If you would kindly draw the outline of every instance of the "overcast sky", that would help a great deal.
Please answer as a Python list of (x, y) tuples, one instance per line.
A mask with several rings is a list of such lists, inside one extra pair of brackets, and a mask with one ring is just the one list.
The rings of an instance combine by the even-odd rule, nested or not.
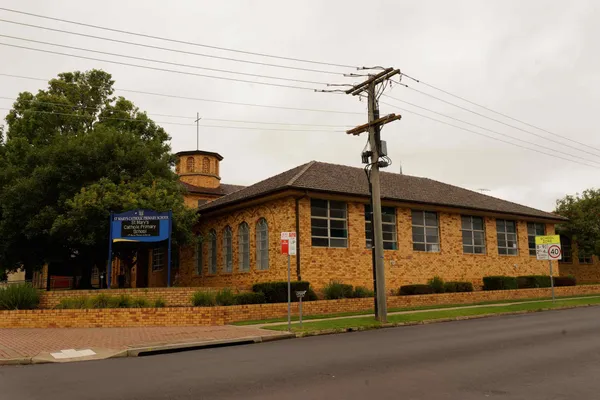
[[(583, 158), (600, 163), (600, 136), (597, 131), (600, 96), (600, 1), (585, 1), (355, 1), (259, 1), (105, 0), (99, 2), (80, 1), (2, 0), (2, 7), (129, 31), (233, 49), (356, 66), (393, 66), (413, 77), (490, 108), (592, 147), (584, 147), (475, 107), (404, 77), (407, 85), (542, 136), (537, 137), (459, 109), (398, 85), (386, 91), (388, 95), (524, 140), (555, 149), (554, 154), (566, 158), (565, 151), (584, 163)], [(247, 185), (311, 160), (359, 166), (366, 136), (352, 137), (338, 131), (366, 122), (366, 104), (353, 97), (170, 73), (0, 46), (0, 72), (50, 79), (60, 72), (101, 68), (111, 73), (119, 88), (234, 102), (363, 113), (351, 114), (298, 111), (213, 103), (120, 92), (157, 121), (193, 124), (193, 119), (162, 117), (152, 114), (166, 114), (193, 117), (199, 112), (205, 125), (269, 127), (264, 130), (201, 127), (201, 149), (222, 153), (221, 176), (224, 183)], [(400, 163), (405, 174), (427, 177), (471, 189), (488, 189), (487, 194), (551, 211), (557, 198), (598, 185), (599, 170), (505, 144), (417, 116), (388, 105), (392, 104), (490, 135), (498, 136), (382, 97), (381, 113), (400, 112), (403, 120), (387, 125), (382, 134), (394, 163), (389, 172), (398, 172)], [(360, 78), (247, 64), (108, 42), (0, 22), (0, 34), (171, 62), (318, 82), (353, 83)], [(199, 53), (343, 73), (353, 69), (278, 60), (127, 35), (0, 11), (0, 19), (15, 21)], [(309, 87), (325, 86), (248, 77), (83, 52), (0, 37), (0, 42), (201, 74)], [(196, 126), (163, 124), (172, 137), (173, 151), (196, 149)], [(15, 97), (20, 92), (45, 88), (44, 82), (0, 77), (0, 97)], [(208, 118), (298, 124), (322, 124), (334, 127), (278, 126), (212, 121)], [(276, 129), (322, 129), (326, 132), (289, 131)], [(11, 107), (12, 101), (0, 99), (0, 108)], [(2, 119), (8, 111), (0, 109)]]

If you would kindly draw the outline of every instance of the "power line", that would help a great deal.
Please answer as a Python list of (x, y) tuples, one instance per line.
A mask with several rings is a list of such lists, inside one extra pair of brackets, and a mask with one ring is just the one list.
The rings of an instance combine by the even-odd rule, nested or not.
[[(305, 132), (345, 132), (345, 130), (320, 130), (304, 129), (272, 128), (250, 127), (225, 126), (219, 125), (207, 125), (199, 124), (198, 126), (204, 127), (217, 128), (233, 129), (271, 131), (282, 131)], [(150, 123), (152, 122), (158, 125), (161, 124), (185, 126), (196, 126), (196, 124), (171, 122), (163, 121), (143, 120), (128, 118), (98, 117), (99, 121), (110, 120), (130, 122)], [(23, 110), (23, 114), (28, 112), (53, 115), (68, 116), (79, 118), (95, 118), (97, 116), (66, 113), (60, 113), (51, 111), (33, 110)], [(14, 109), (6, 108), (0, 108), (0, 110), (6, 110), (11, 111)]]
[(600, 169), (600, 167), (562, 157), (557, 155), (538, 150), (533, 148), (522, 146), (518, 144), (514, 143), (495, 137), (488, 135), (462, 127), (431, 117), (415, 112), (411, 110), (407, 110), (385, 102), (381, 102), (381, 103), (402, 111), (414, 114), (423, 118), (429, 119), (437, 122), (451, 126), (455, 128), (459, 129), (494, 140), (532, 151), (552, 157), (558, 158), (564, 160), (590, 167)]
[(343, 75), (343, 74), (336, 72), (301, 67), (297, 67), (275, 64), (233, 58), (213, 55), (163, 47), (110, 38), (70, 31), (46, 27), (38, 25), (24, 23), (10, 20), (0, 19), (0, 22), (2, 22), (24, 26), (56, 32), (68, 34), (101, 40), (130, 45), (178, 53), (193, 55), (203, 57), (250, 64), (272, 67), (310, 72), (320, 73), (334, 75)]
[(24, 41), (70, 49), (100, 54), (120, 57), (138, 60), (142, 61), (151, 62), (197, 69), (241, 75), (254, 77), (271, 79), (287, 81), (303, 83), (321, 85), (327, 85), (327, 82), (312, 81), (281, 77), (241, 72), (200, 66), (180, 63), (171, 62), (149, 58), (125, 55), (116, 53), (107, 52), (72, 46), (24, 38), (0, 34), (0, 37), (4, 37)]
[[(279, 109), (294, 111), (301, 111), (327, 113), (357, 115), (363, 115), (359, 112), (355, 112), (334, 110), (316, 109), (293, 107), (278, 106), (252, 103), (246, 103), (209, 99), (192, 97), (168, 94), (135, 90), (115, 87), (114, 90), (122, 92), (132, 93), (162, 97), (171, 98), (194, 101), (210, 102), (214, 103), (244, 106), (255, 107)], [(47, 83), (54, 78), (49, 79), (18, 75), (12, 74), (0, 73), (0, 76), (21, 79), (40, 81)], [(99, 87), (95, 86), (91, 85), (91, 87)]]
[[(314, 124), (300, 123), (284, 123), (261, 121), (241, 120), (229, 119), (209, 118), (205, 117), (203, 120), (224, 122), (247, 123), (255, 124), (278, 125), (301, 126), (331, 127), (335, 127), (339, 128), (344, 127), (350, 127), (351, 125)], [(78, 105), (41, 101), (37, 99), (19, 99), (10, 97), (0, 96), (0, 99), (15, 101), (19, 100), (31, 103), (41, 104), (71, 108), (81, 109), (85, 110), (86, 109), (100, 111), (95, 107), (87, 107)], [(193, 116), (164, 114), (149, 112), (143, 112), (146, 114), (152, 116), (187, 119), (197, 119)], [(118, 112), (120, 110), (114, 110)]]
[(117, 61), (101, 59), (90, 57), (65, 53), (57, 52), (49, 50), (39, 49), (11, 44), (3, 43), (0, 42), (0, 45), (18, 48), (40, 52), (77, 58), (95, 61), (121, 65), (140, 68), (173, 73), (223, 80), (271, 86), (286, 88), (290, 88), (313, 91), (315, 89), (306, 87), (287, 85), (239, 79), (235, 78), (221, 77), (195, 73), (161, 68), (135, 64), (128, 63)]
[(454, 94), (418, 79), (412, 77), (405, 74), (401, 74), (412, 80), (451, 96), (494, 113), (514, 121), (522, 124), (539, 130), (560, 138), (571, 141), (585, 147), (589, 147), (595, 150), (600, 151), (600, 149), (596, 148), (584, 143), (575, 140), (550, 131), (510, 116), (469, 100), (460, 96)]
[(288, 57), (272, 55), (264, 53), (253, 52), (210, 45), (203, 44), (180, 40), (173, 39), (151, 35), (111, 28), (90, 24), (69, 20), (41, 15), (7, 8), (0, 7), (0, 10), (15, 13), (27, 15), (50, 20), (56, 21), (108, 31), (131, 35), (158, 40), (207, 48), (238, 53), (284, 60), (337, 67), (358, 69), (358, 67), (349, 65), (311, 60)]
[[(493, 121), (501, 124), (518, 130), (523, 132), (560, 145), (568, 147), (575, 150), (580, 151), (585, 153), (596, 157), (600, 157), (600, 155), (579, 148), (562, 142), (551, 139), (546, 136), (535, 133), (507, 123), (502, 121), (485, 115), (453, 103), (430, 94), (411, 87), (403, 83), (393, 81), (395, 83), (414, 91), (442, 102), (453, 106), (479, 116)], [(587, 145), (583, 145), (585, 146), (594, 149), (593, 147)], [(596, 149), (594, 150), (600, 151)]]
[(576, 155), (549, 147), (540, 144), (534, 143), (500, 132), (475, 124), (429, 109), (425, 107), (420, 106), (413, 103), (398, 99), (389, 95), (385, 94), (383, 96), (387, 97), (393, 100), (407, 104), (417, 108), (422, 109), (441, 116), (447, 118), (484, 130), (494, 133), (501, 136), (505, 136), (517, 141), (527, 144), (533, 145), (542, 148), (562, 154), (589, 162), (599, 164), (600, 166), (600, 162), (592, 160)]

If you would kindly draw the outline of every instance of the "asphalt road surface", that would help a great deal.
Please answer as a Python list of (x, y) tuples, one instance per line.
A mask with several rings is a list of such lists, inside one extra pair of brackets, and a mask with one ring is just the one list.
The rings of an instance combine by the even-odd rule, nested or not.
[(400, 399), (455, 399), (459, 400), (482, 399), (600, 399), (600, 306), (568, 310), (351, 333), (145, 357), (74, 363), (0, 367), (0, 399), (12, 400), (159, 399)]

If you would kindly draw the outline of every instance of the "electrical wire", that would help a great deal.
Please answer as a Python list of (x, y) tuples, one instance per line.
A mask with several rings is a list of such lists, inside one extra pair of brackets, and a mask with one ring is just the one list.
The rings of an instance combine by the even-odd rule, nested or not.
[(385, 102), (381, 102), (381, 103), (399, 110), (406, 112), (450, 126), (459, 129), (478, 135), (514, 146), (532, 151), (552, 157), (557, 158), (589, 167), (596, 168), (600, 169), (600, 167), (562, 157), (557, 155), (544, 152), (539, 150), (524, 146), (482, 133), (475, 131), (462, 127), (431, 117), (415, 112), (411, 110), (407, 110)]
[(510, 116), (469, 100), (460, 96), (459, 96), (423, 81), (402, 73), (402, 75), (418, 83), (420, 83), (426, 86), (461, 100), (489, 111), (506, 118), (522, 124), (539, 130), (560, 138), (571, 141), (585, 147), (588, 147), (598, 151), (600, 151), (600, 149), (564, 136), (553, 132)]
[(29, 42), (64, 48), (69, 49), (94, 53), (132, 59), (141, 61), (158, 63), (163, 64), (204, 70), (216, 72), (221, 72), (239, 75), (262, 78), (295, 82), (320, 85), (327, 85), (327, 82), (312, 81), (290, 78), (289, 78), (241, 72), (200, 66), (180, 63), (171, 62), (149, 58), (140, 57), (108, 52), (78, 47), (59, 44), (31, 39), (12, 36), (8, 35), (0, 34), (0, 37), (2, 37)]
[[(23, 110), (23, 114), (28, 113), (36, 113), (54, 115), (75, 117), (78, 118), (89, 118), (98, 119), (100, 122), (106, 120), (111, 120), (129, 122), (137, 122), (146, 123), (165, 124), (187, 126), (195, 126), (217, 128), (253, 130), (282, 131), (307, 132), (330, 132), (345, 133), (345, 130), (322, 130), (302, 129), (272, 128), (250, 127), (223, 126), (221, 125), (210, 125), (186, 123), (169, 122), (165, 121), (142, 120), (130, 118), (124, 118), (106, 117), (90, 115), (86, 115), (66, 113), (62, 113), (50, 111), (34, 110), (28, 110)], [(14, 109), (6, 108), (0, 108), (0, 110), (6, 110), (11, 111)]]
[(246, 80), (234, 78), (215, 76), (175, 70), (128, 63), (117, 61), (101, 59), (90, 57), (65, 53), (57, 52), (49, 50), (40, 49), (4, 43), (0, 42), (0, 45), (40, 52), (76, 58), (108, 63), (139, 68), (172, 73), (195, 76), (214, 79), (231, 81), (279, 87), (314, 91), (314, 89), (306, 87), (287, 85), (272, 83)]
[[(121, 92), (132, 93), (185, 100), (207, 102), (222, 104), (267, 108), (288, 110), (291, 111), (301, 111), (327, 113), (357, 115), (364, 115), (360, 112), (341, 111), (335, 110), (316, 109), (293, 107), (279, 106), (251, 103), (247, 103), (208, 99), (184, 96), (161, 93), (151, 92), (129, 89), (115, 87), (114, 90)], [(55, 78), (50, 78), (50, 79), (26, 76), (12, 74), (0, 73), (0, 76), (21, 79), (39, 81), (47, 83)], [(98, 87), (100, 86), (89, 85), (92, 87)]]
[[(501, 124), (518, 130), (523, 132), (557, 144), (568, 147), (575, 150), (580, 151), (585, 153), (596, 157), (600, 157), (600, 155), (579, 148), (562, 142), (551, 139), (546, 136), (532, 132), (528, 130), (523, 129), (519, 127), (485, 115), (453, 103), (430, 94), (411, 87), (403, 83), (393, 81), (402, 86), (414, 91), (442, 102), (452, 106), (493, 121)], [(583, 145), (599, 152), (600, 150), (587, 145)]]
[(286, 69), (335, 75), (344, 75), (341, 73), (315, 69), (282, 65), (233, 58), (213, 55), (163, 47), (139, 43), (116, 39), (93, 35), (41, 26), (37, 25), (2, 19), (0, 19), (0, 22), (2, 22), (24, 26), (56, 32), (74, 35), (84, 37), (124, 44), (166, 51), (203, 57), (257, 65), (280, 68)]
[(412, 106), (456, 121), (462, 123), (499, 135), (508, 137), (512, 139), (523, 143), (532, 145), (562, 154), (583, 160), (587, 162), (595, 163), (600, 165), (599, 161), (592, 160), (576, 155), (539, 144), (520, 139), (520, 138), (513, 136), (500, 132), (475, 124), (441, 113), (435, 111), (415, 104), (413, 103), (398, 99), (389, 95), (384, 94), (384, 96), (390, 99), (407, 104)]
[(358, 67), (349, 65), (334, 63), (280, 56), (272, 55), (264, 53), (253, 52), (217, 46), (203, 44), (180, 40), (173, 39), (151, 35), (111, 28), (90, 24), (64, 19), (26, 12), (2, 7), (0, 7), (0, 10), (15, 13), (56, 21), (82, 26), (108, 31), (130, 35), (158, 40), (207, 48), (244, 54), (285, 60), (299, 62), (337, 67), (358, 69)]

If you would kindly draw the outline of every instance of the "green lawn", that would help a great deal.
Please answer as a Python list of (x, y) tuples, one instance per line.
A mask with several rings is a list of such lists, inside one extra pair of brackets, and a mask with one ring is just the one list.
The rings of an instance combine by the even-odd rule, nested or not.
[[(533, 301), (552, 300), (549, 296), (543, 298), (539, 298), (512, 300), (503, 300), (489, 301), (467, 304), (454, 304), (438, 305), (396, 308), (389, 308), (388, 312), (414, 311), (451, 308), (460, 307), (465, 307), (477, 305), (500, 304), (506, 304)], [(374, 309), (360, 311), (317, 315), (303, 315), (303, 321), (307, 321), (317, 319), (324, 319), (340, 317), (345, 317), (374, 314)], [(283, 317), (279, 318), (275, 318), (259, 320), (240, 321), (232, 323), (232, 325), (243, 326), (248, 325), (264, 324), (282, 322), (287, 322), (287, 317)], [(585, 295), (561, 297), (557, 297), (557, 299), (567, 299), (575, 297), (589, 297), (600, 296), (600, 294), (588, 294), (590, 295)], [(292, 315), (291, 321), (298, 321), (299, 319), (297, 315)]]
[[(516, 304), (490, 307), (469, 308), (423, 312), (417, 312), (406, 314), (394, 315), (388, 316), (388, 322), (394, 324), (413, 323), (441, 319), (519, 312), (532, 311), (538, 311), (550, 309), (556, 309), (600, 304), (600, 298), (568, 299), (563, 299), (559, 300), (554, 303), (548, 302), (536, 302), (524, 304)], [(315, 332), (325, 330), (337, 330), (342, 331), (351, 328), (360, 329), (380, 327), (381, 324), (372, 317), (363, 317), (361, 318), (354, 318), (320, 321), (304, 323), (301, 329), (297, 323), (292, 324), (292, 332)], [(265, 327), (265, 329), (283, 331), (287, 331), (287, 324)]]

